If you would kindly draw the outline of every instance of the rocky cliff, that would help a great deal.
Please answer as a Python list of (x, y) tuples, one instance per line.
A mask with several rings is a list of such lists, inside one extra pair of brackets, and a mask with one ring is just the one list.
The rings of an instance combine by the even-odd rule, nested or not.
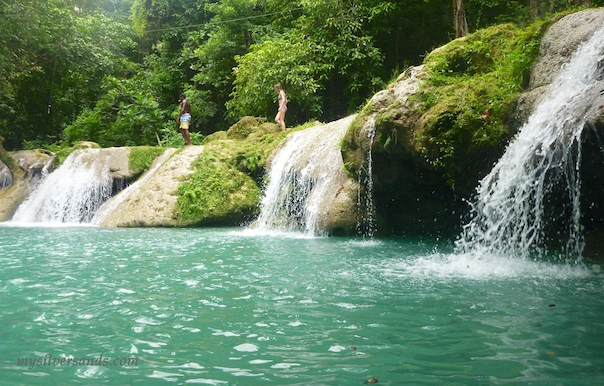
[[(604, 22), (604, 9), (592, 9), (560, 17), (521, 29), (508, 25), (496, 26), (454, 41), (430, 53), (422, 66), (409, 68), (390, 86), (373, 97), (354, 122), (343, 143), (343, 158), (347, 168), (357, 175), (366, 162), (370, 147), (374, 158), (374, 188), (379, 230), (384, 233), (457, 235), (465, 214), (469, 213), (467, 202), (472, 200), (478, 183), (501, 156), (507, 143), (524, 123), (542, 97), (544, 89), (560, 72), (561, 66), (568, 62), (579, 44), (587, 39)], [(603, 172), (599, 138), (603, 137), (602, 126), (604, 101), (600, 102), (603, 87), (596, 83), (587, 93), (592, 94), (590, 105), (585, 108), (589, 130), (585, 131), (583, 140), (584, 180), (582, 186), (583, 224), (588, 232), (603, 225), (601, 177)], [(373, 130), (377, 140), (370, 144), (367, 133)]]

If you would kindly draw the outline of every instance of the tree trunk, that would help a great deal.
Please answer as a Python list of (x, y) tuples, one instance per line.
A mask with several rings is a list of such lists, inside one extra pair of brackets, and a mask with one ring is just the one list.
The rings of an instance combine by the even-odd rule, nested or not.
[(469, 32), (466, 18), (464, 5), (462, 0), (453, 0), (455, 24), (456, 30), (456, 38), (463, 37), (461, 36), (466, 36)]
[(576, 6), (584, 6), (589, 7), (590, 5), (590, 1), (588, 0), (575, 0), (573, 1)]
[(529, 0), (529, 5), (531, 20), (535, 21), (536, 20), (538, 19), (539, 15), (539, 7), (538, 0)]

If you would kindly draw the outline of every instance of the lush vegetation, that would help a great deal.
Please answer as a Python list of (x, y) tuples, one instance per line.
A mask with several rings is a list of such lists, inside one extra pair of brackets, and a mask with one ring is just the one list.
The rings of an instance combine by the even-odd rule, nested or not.
[(146, 146), (139, 146), (131, 149), (129, 157), (129, 169), (136, 175), (141, 174), (148, 169), (155, 158), (162, 154), (165, 150), (165, 148), (154, 147)]
[[(277, 125), (260, 118), (244, 117), (227, 131), (221, 131), (207, 137), (204, 142), (204, 152), (193, 164), (196, 171), (178, 186), (178, 206), (179, 218), (187, 223), (222, 224), (240, 223), (258, 213), (258, 207), (267, 159), (271, 153), (286, 135)], [(302, 130), (316, 123), (311, 122), (288, 131)]]
[(464, 41), (456, 40), (431, 54), (425, 60), (426, 68), (430, 75), (424, 87), (417, 97), (421, 102), (423, 128), (416, 133), (414, 140), (419, 143), (419, 148), (433, 165), (444, 169), (453, 182), (456, 166), (475, 149), (497, 147), (513, 134), (510, 119), (517, 95), (528, 85), (531, 67), (538, 54), (541, 37), (547, 22), (541, 21), (522, 29), (506, 24), (484, 29), (468, 36)]
[(362, 138), (361, 130), (369, 119), (374, 119), (377, 136), (382, 149), (386, 153), (417, 157), (419, 162), (443, 177), (453, 191), (473, 191), (477, 179), (476, 172), (483, 172), (475, 163), (479, 160), (488, 168), (501, 152), (516, 128), (512, 123), (513, 112), (519, 95), (528, 86), (531, 67), (537, 57), (542, 36), (548, 25), (563, 16), (556, 15), (520, 28), (511, 24), (502, 24), (480, 30), (461, 39), (457, 39), (435, 50), (424, 60), (419, 91), (406, 101), (395, 99), (387, 106), (382, 106), (379, 102), (367, 104), (353, 123), (342, 144), (347, 169), (354, 173), (360, 170)]
[[(0, 135), (6, 139), (5, 147), (10, 150), (26, 147), (57, 146), (68, 147), (80, 140), (95, 141), (102, 146), (143, 145), (151, 146), (178, 143), (175, 118), (178, 111), (178, 95), (184, 91), (193, 104), (193, 131), (204, 135), (226, 129), (244, 115), (262, 116), (271, 119), (276, 111), (273, 84), (281, 83), (288, 94), (290, 106), (286, 120), (290, 126), (313, 119), (329, 121), (355, 111), (366, 99), (409, 65), (421, 63), (424, 54), (453, 38), (456, 30), (450, 1), (438, 0), (70, 0), (0, 0)], [(465, 0), (465, 15), (471, 32), (496, 23), (511, 22), (523, 26), (536, 17), (578, 5), (602, 5), (603, 1), (556, 0), (540, 1)]]

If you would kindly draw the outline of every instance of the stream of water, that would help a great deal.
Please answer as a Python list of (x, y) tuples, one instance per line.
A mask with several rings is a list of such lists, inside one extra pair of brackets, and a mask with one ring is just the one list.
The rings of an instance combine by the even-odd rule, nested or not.
[(362, 385), (372, 378), (385, 385), (411, 384), (416, 385), (595, 385), (604, 383), (604, 274), (598, 265), (454, 253), (452, 246), (417, 239), (397, 238), (367, 241), (283, 233), (255, 235), (241, 229), (109, 229), (93, 227), (26, 227), (4, 226), (0, 230), (0, 385), (162, 385), (208, 384), (213, 385)]

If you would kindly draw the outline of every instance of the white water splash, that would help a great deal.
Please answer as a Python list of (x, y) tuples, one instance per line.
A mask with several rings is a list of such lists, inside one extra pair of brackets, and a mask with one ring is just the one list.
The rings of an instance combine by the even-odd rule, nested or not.
[(599, 275), (599, 267), (590, 267), (580, 264), (564, 264), (502, 256), (483, 253), (479, 255), (473, 253), (437, 253), (384, 262), (385, 267), (381, 268), (387, 275), (424, 280), (455, 278), (462, 278), (481, 281), (481, 280), (531, 278), (541, 279), (550, 278), (563, 280), (592, 277), (594, 275)]
[(579, 47), (558, 78), (550, 85), (544, 98), (491, 172), (479, 183), (477, 200), (473, 206), (474, 218), (464, 227), (462, 235), (457, 244), (458, 251), (476, 253), (480, 255), (509, 255), (526, 257), (532, 252), (541, 250), (544, 239), (544, 224), (549, 213), (545, 213), (544, 198), (555, 184), (565, 184), (571, 210), (566, 253), (571, 256), (580, 256), (583, 246), (582, 231), (580, 223), (580, 191), (581, 135), (585, 125), (584, 118), (590, 106), (584, 95), (602, 77), (602, 68), (598, 66), (604, 59), (604, 28), (600, 28), (586, 43)]
[(109, 174), (109, 157), (97, 157), (101, 149), (84, 149), (73, 152), (57, 170), (47, 176), (47, 178), (38, 185), (27, 200), (19, 207), (11, 222), (18, 223), (86, 223), (90, 222), (100, 205), (111, 196), (113, 181)]
[(301, 231), (311, 235), (321, 235), (321, 222), (325, 214), (325, 205), (327, 200), (333, 197), (343, 172), (343, 163), (339, 147), (339, 143), (355, 116), (354, 115), (326, 125), (314, 127), (292, 134), (283, 148), (272, 161), (267, 185), (261, 205), (261, 213), (255, 225), (256, 231), (271, 231), (276, 230), (297, 232)]

